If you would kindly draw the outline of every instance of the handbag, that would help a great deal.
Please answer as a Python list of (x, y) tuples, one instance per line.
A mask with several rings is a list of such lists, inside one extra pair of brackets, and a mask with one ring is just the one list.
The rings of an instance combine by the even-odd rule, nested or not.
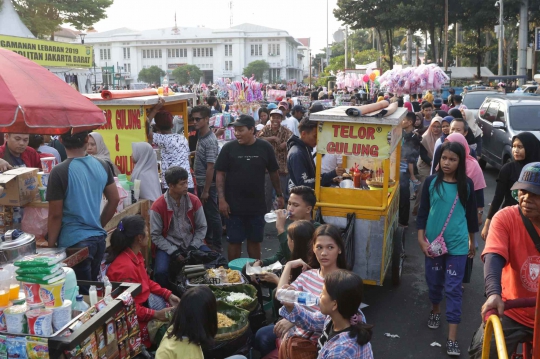
[(529, 218), (525, 217), (522, 212), (520, 207), (518, 207), (523, 223), (537, 250), (538, 251), (540, 252), (540, 237)]
[(279, 347), (279, 359), (317, 359), (318, 355), (318, 351), (317, 344), (309, 339), (303, 338), (299, 336), (292, 336), (284, 340)]
[(445, 243), (444, 239), (443, 234), (447, 226), (452, 215), (456, 205), (459, 198), (459, 192), (455, 199), (451, 209), (444, 225), (440, 234), (436, 238), (433, 242), (429, 243), (427, 237), (424, 237), (429, 244), (428, 253), (434, 257), (438, 257), (448, 253), (448, 250)]

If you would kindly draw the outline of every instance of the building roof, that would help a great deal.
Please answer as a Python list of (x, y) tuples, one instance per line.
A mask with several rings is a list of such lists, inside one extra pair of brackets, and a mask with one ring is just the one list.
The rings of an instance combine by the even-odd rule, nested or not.
[(97, 32), (97, 31), (89, 33), (88, 33), (86, 38), (104, 38), (118, 36), (127, 35), (125, 36), (141, 34), (140, 33), (139, 31), (138, 31), (123, 27), (124, 28), (120, 28), (102, 32)]
[(297, 38), (296, 40), (302, 44), (304, 46), (309, 48), (310, 46), (310, 38)]
[[(284, 30), (276, 29), (248, 23), (242, 23), (244, 24), (237, 25), (230, 28), (231, 29), (235, 29), (240, 30), (246, 32), (273, 32), (277, 31), (280, 32), (284, 31), (288, 36), (288, 32)], [(225, 29), (228, 30), (230, 29)]]
[(81, 32), (77, 30), (73, 30), (68, 28), (65, 28), (61, 27), (59, 31), (54, 32), (54, 36), (57, 37), (61, 37), (74, 39), (78, 39), (79, 35)]
[(3, 0), (3, 5), (4, 6), (0, 5), (0, 34), (4, 35), (31, 38), (35, 38), (35, 37), (20, 19), (11, 2), (11, 0)]
[[(477, 72), (477, 68), (475, 67), (449, 67), (448, 70), (451, 71), (451, 78), (454, 79), (461, 78), (470, 79), (474, 78)], [(494, 76), (494, 74), (486, 67), (481, 67), (481, 77), (490, 76)]]

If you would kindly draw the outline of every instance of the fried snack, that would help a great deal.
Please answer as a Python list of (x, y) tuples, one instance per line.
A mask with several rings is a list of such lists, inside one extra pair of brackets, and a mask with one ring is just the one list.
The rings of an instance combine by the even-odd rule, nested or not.
[(238, 283), (241, 281), (239, 272), (235, 270), (232, 270), (228, 269), (227, 272), (227, 279), (229, 283)]
[(224, 314), (218, 312), (217, 314), (218, 318), (218, 328), (221, 328), (230, 327), (237, 323)]

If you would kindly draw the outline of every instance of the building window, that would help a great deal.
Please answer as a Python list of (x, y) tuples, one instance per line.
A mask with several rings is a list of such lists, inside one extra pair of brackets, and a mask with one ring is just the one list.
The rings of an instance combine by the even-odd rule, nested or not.
[(197, 48), (197, 57), (201, 57), (201, 49), (199, 48)]
[(104, 50), (102, 49), (100, 49), (100, 60), (104, 60)]
[(123, 51), (124, 59), (130, 59), (130, 48), (123, 48)]
[(142, 58), (146, 58), (147, 57), (146, 54), (146, 50), (142, 50)]
[(196, 50), (197, 49), (193, 48), (193, 57), (196, 57)]
[(213, 48), (209, 48), (211, 58), (212, 56), (213, 58)]
[(232, 45), (225, 45), (225, 56), (232, 56)]
[(277, 48), (276, 55), (280, 55), (280, 44), (277, 44)]
[(205, 50), (207, 58), (208, 56), (209, 58), (210, 54), (209, 48), (206, 48)]
[(225, 71), (232, 71), (232, 61), (225, 61)]

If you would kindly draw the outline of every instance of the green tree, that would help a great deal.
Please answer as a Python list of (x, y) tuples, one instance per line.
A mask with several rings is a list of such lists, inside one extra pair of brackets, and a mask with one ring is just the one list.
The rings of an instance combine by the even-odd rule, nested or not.
[(253, 74), (258, 81), (263, 81), (263, 77), (265, 72), (269, 70), (270, 67), (268, 63), (264, 60), (257, 60), (248, 64), (248, 66), (244, 68), (243, 73), (244, 77), (251, 77)]
[(28, 28), (36, 37), (41, 38), (49, 35), (54, 40), (54, 33), (63, 24), (72, 24), (77, 30), (82, 30), (91, 26), (100, 20), (106, 18), (106, 10), (113, 2), (113, 0), (13, 0), (13, 4), (21, 19)]
[(156, 66), (151, 66), (151, 67), (143, 69), (139, 72), (138, 76), (138, 80), (141, 81), (151, 84), (160, 84), (161, 80), (161, 76), (165, 76), (165, 72), (158, 67)]
[(178, 84), (183, 85), (194, 83), (198, 83), (203, 76), (203, 72), (195, 65), (183, 65), (173, 70), (172, 75)]

